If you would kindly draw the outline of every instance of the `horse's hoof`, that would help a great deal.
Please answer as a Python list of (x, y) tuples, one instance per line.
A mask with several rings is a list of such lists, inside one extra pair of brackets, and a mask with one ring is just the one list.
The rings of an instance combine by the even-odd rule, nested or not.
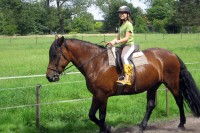
[(185, 130), (184, 124), (180, 123), (178, 126), (178, 129), (181, 130)]
[(145, 131), (146, 126), (140, 125), (139, 126), (139, 132), (142, 133), (143, 133), (144, 129)]
[(105, 131), (101, 131), (98, 133), (111, 133), (111, 126), (106, 125), (106, 127)]
[(182, 131), (186, 130), (185, 129), (185, 127), (183, 126), (178, 126), (178, 129)]
[(106, 128), (106, 133), (111, 133), (111, 126), (107, 125)]
[(145, 128), (141, 126), (139, 126), (139, 133), (143, 133), (143, 132)]
[(143, 130), (139, 130), (138, 133), (143, 133)]

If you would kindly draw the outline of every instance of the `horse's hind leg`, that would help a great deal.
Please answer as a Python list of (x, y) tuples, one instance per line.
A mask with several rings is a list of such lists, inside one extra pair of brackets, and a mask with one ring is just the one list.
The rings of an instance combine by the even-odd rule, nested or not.
[(183, 99), (183, 97), (179, 89), (179, 78), (177, 75), (177, 78), (169, 78), (172, 80), (169, 80), (166, 84), (165, 82), (166, 87), (170, 90), (173, 95), (174, 98), (179, 109), (180, 115), (180, 123), (178, 127), (181, 129), (185, 129), (184, 126), (184, 125), (186, 122), (186, 120), (184, 111), (183, 102), (184, 104)]
[(183, 101), (183, 97), (180, 93), (180, 91), (178, 95), (179, 96), (174, 96), (174, 97), (179, 108), (180, 116), (180, 124), (178, 126), (179, 128), (184, 130), (185, 129), (184, 125), (186, 122), (185, 113), (184, 112)]
[(145, 115), (139, 127), (141, 132), (143, 132), (143, 131), (147, 126), (148, 121), (152, 112), (156, 105), (155, 100), (156, 96), (156, 92), (158, 88), (160, 85), (160, 83), (158, 83), (155, 85), (147, 91), (147, 106)]
[[(184, 111), (183, 102), (184, 104), (183, 99), (183, 97), (179, 89), (178, 85), (174, 85), (176, 86), (174, 87), (173, 88), (168, 86), (168, 88), (171, 92), (173, 95), (177, 105), (179, 109), (180, 117), (180, 124), (177, 126), (181, 129), (185, 129), (184, 124), (186, 123), (186, 119)], [(174, 83), (177, 84), (179, 83)]]

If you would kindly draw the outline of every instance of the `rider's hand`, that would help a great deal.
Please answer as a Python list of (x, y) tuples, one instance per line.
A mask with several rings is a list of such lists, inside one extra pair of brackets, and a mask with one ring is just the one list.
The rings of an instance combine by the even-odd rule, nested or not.
[(106, 45), (110, 46), (114, 46), (115, 45), (115, 41), (111, 41), (106, 43), (108, 44)]

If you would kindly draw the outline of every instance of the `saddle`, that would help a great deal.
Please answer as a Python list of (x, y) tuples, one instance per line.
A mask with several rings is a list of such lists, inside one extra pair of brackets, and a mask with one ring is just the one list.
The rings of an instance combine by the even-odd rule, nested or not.
[[(107, 52), (108, 54), (109, 65), (111, 65), (117, 67), (118, 70), (119, 68), (119, 71), (123, 72), (123, 64), (121, 59), (121, 55), (122, 51), (125, 46), (123, 45), (124, 46), (116, 47), (109, 47)], [(134, 67), (135, 68), (142, 65), (147, 64), (148, 64), (147, 59), (145, 55), (143, 53), (139, 48), (139, 45), (135, 45), (135, 49), (128, 59), (131, 64), (132, 62), (132, 64)]]
[[(121, 55), (122, 51), (125, 46), (124, 45), (120, 47), (117, 47), (115, 53), (116, 57), (115, 61), (116, 59), (116, 65), (119, 70), (120, 68), (120, 70), (122, 73), (123, 75), (123, 64), (121, 59)], [(141, 51), (139, 49), (139, 45), (135, 45), (135, 49), (129, 57), (128, 59), (130, 63), (131, 62), (134, 67), (133, 68), (135, 72), (135, 65), (132, 58), (134, 52), (135, 53)]]
[[(120, 70), (121, 76), (119, 77), (120, 81), (123, 77), (124, 73), (123, 64), (121, 58), (122, 51), (125, 46), (126, 45), (123, 45), (119, 47), (112, 47), (108, 48), (108, 53), (109, 65), (111, 65), (116, 67), (119, 72)], [(128, 59), (131, 64), (132, 62), (133, 68), (133, 72), (132, 72), (134, 76), (133, 75), (132, 81), (133, 83), (131, 84), (135, 84), (136, 80), (136, 68), (142, 65), (147, 64), (148, 64), (147, 59), (145, 55), (143, 53), (139, 48), (139, 45), (135, 45), (135, 49)], [(118, 88), (116, 94), (117, 95), (122, 94), (124, 87), (125, 86), (117, 84)]]

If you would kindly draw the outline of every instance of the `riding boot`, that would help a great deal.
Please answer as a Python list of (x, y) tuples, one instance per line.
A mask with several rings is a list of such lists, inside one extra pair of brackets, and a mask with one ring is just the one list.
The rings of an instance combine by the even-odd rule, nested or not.
[(116, 82), (119, 83), (126, 85), (124, 84), (128, 85), (131, 85), (131, 79), (132, 73), (133, 69), (132, 71), (133, 67), (132, 64), (124, 64), (123, 68), (124, 66), (124, 70), (125, 76), (123, 80), (118, 79)]

